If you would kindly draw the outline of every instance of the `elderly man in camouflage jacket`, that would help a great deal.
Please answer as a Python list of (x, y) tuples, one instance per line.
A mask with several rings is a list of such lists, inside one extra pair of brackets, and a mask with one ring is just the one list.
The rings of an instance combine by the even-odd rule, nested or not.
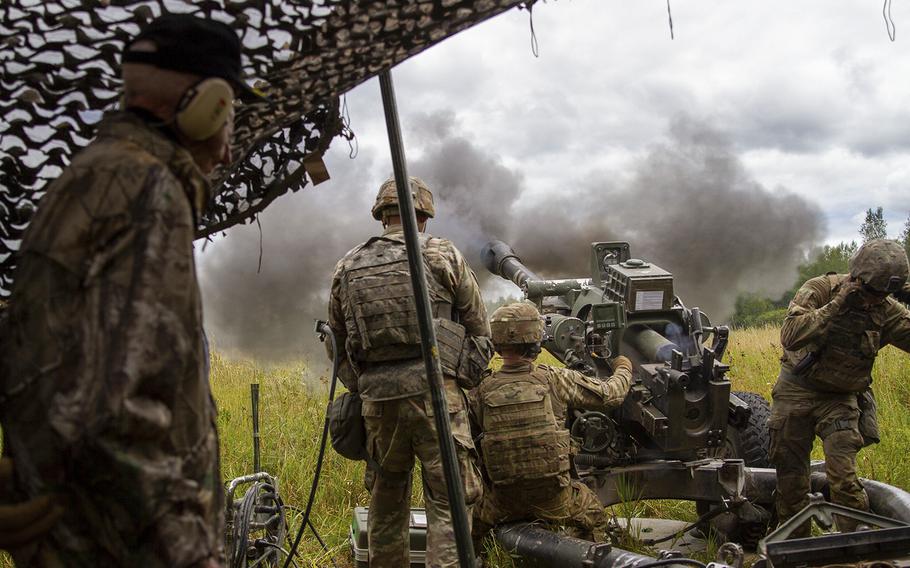
[(540, 352), (544, 324), (534, 304), (522, 302), (498, 308), (491, 317), (492, 338), (495, 348), (503, 357), (503, 366), (488, 377), (472, 393), (472, 415), (482, 431), (481, 444), (483, 466), (488, 484), (475, 520), (475, 539), (499, 523), (522, 520), (545, 520), (570, 527), (577, 537), (603, 539), (606, 526), (604, 509), (594, 492), (579, 480), (570, 478), (571, 449), (569, 432), (565, 427), (568, 408), (603, 411), (619, 406), (630, 389), (633, 365), (626, 357), (620, 356), (610, 361), (615, 373), (606, 380), (599, 380), (572, 370), (535, 364), (534, 360)]
[[(903, 249), (896, 241), (872, 240), (863, 245), (850, 260), (850, 274), (832, 273), (809, 280), (799, 290), (791, 303), (781, 331), (781, 342), (784, 349), (780, 374), (772, 393), (772, 414), (769, 420), (771, 438), (770, 457), (777, 470), (777, 512), (782, 523), (807, 505), (810, 488), (809, 458), (815, 436), (822, 438), (832, 502), (868, 511), (868, 499), (856, 472), (856, 455), (862, 446), (878, 442), (874, 400), (871, 389), (871, 372), (878, 350), (889, 344), (910, 352), (910, 311), (889, 295), (901, 291), (908, 278), (908, 259)], [(854, 524), (841, 517), (837, 522), (840, 530), (853, 530)], [(794, 536), (809, 536), (809, 527), (806, 523)]]
[(103, 119), (96, 138), (51, 185), (23, 239), (3, 344), (0, 401), (5, 453), (13, 458), (19, 499), (52, 495), (63, 517), (44, 537), (10, 545), (18, 566), (106, 566), (179, 567), (220, 565), (223, 531), (223, 504), (215, 410), (208, 381), (208, 356), (202, 329), (202, 310), (193, 257), (194, 231), (209, 191), (205, 175), (230, 159), (234, 90), (242, 89), (239, 39), (227, 25), (184, 15), (171, 15), (152, 21), (126, 48), (123, 59), (124, 110)]
[[(328, 321), (336, 334), (341, 358), (340, 377), (349, 390), (359, 392), (367, 436), (367, 453), (373, 464), (366, 481), (371, 494), (368, 534), (370, 567), (377, 568), (399, 568), (409, 565), (408, 525), (411, 478), (415, 457), (421, 461), (428, 520), (427, 566), (435, 568), (459, 565), (437, 434), (421, 351), (419, 332), (394, 179), (382, 184), (372, 212), (386, 230), (350, 251), (338, 262), (333, 277)], [(470, 455), (474, 450), (462, 389), (475, 387), (492, 354), (486, 312), (474, 274), (457, 248), (448, 240), (423, 233), (427, 220), (435, 214), (432, 194), (420, 178), (409, 179), (414, 201), (439, 347), (452, 433), (455, 440), (469, 519), (472, 505), (479, 499), (483, 487)]]

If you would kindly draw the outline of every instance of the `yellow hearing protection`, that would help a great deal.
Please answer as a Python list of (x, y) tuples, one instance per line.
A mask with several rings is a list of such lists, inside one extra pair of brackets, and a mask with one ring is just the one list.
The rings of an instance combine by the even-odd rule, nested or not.
[(177, 106), (175, 117), (176, 126), (182, 134), (192, 140), (199, 141), (204, 140), (214, 135), (223, 126), (230, 116), (233, 100), (233, 90), (228, 82), (219, 78), (206, 78), (187, 89)]

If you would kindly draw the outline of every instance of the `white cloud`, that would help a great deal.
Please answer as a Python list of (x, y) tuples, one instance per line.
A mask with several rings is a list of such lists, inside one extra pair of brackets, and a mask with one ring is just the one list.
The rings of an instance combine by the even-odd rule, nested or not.
[[(741, 152), (752, 175), (766, 187), (783, 186), (819, 204), (828, 220), (828, 240), (855, 236), (851, 217), (869, 207), (883, 206), (889, 218), (904, 219), (910, 207), (906, 165), (910, 156), (910, 80), (910, 53), (902, 37), (892, 44), (886, 35), (880, 9), (875, 4), (846, 2), (683, 3), (671, 2), (676, 38), (670, 41), (665, 4), (598, 0), (560, 0), (536, 4), (533, 14), (541, 57), (531, 55), (528, 12), (513, 10), (465, 32), (400, 65), (394, 72), (406, 143), (410, 142), (408, 120), (416, 114), (451, 109), (477, 144), (500, 156), (504, 163), (526, 175), (529, 195), (555, 191), (571, 192), (568, 185), (594, 171), (627, 177), (635, 159), (664, 137), (670, 121), (682, 113), (703, 119), (725, 134)], [(360, 144), (377, 152), (376, 168), (388, 173), (386, 141), (378, 91), (373, 80), (348, 95)], [(892, 8), (896, 23), (910, 22), (910, 4)], [(409, 144), (408, 152), (417, 156), (420, 147)]]

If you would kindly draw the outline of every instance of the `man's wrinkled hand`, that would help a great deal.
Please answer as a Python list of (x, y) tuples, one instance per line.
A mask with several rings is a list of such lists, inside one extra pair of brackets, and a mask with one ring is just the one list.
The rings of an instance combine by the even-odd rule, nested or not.
[(611, 365), (614, 371), (615, 372), (622, 368), (626, 369), (631, 372), (633, 369), (631, 361), (626, 357), (621, 355), (616, 357), (611, 360)]
[[(58, 499), (52, 496), (44, 495), (24, 502), (12, 504), (0, 504), (0, 549), (14, 549), (25, 545), (47, 533), (57, 522), (63, 513), (63, 509)], [(12, 485), (14, 472), (12, 459), (3, 457), (0, 461), (0, 491)], [(3, 502), (3, 496), (0, 492), (0, 502)]]

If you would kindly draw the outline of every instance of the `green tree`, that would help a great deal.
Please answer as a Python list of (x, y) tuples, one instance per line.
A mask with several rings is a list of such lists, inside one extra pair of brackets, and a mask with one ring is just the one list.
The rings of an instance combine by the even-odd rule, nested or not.
[(748, 327), (756, 325), (759, 318), (765, 313), (774, 310), (776, 307), (773, 301), (756, 293), (742, 293), (735, 299), (735, 310), (731, 320), (731, 324), (736, 327)]
[(848, 243), (844, 242), (833, 245), (826, 245), (815, 250), (808, 261), (799, 266), (797, 279), (793, 286), (776, 304), (780, 306), (785, 306), (805, 282), (810, 279), (830, 272), (845, 273), (849, 271), (849, 260), (859, 247), (854, 240)]
[(878, 207), (874, 210), (871, 208), (867, 210), (865, 220), (859, 230), (864, 242), (874, 239), (883, 239), (887, 237), (887, 222), (884, 220), (882, 207)]
[(910, 257), (910, 215), (909, 213), (902, 232), (898, 240), (904, 247), (906, 252)]

